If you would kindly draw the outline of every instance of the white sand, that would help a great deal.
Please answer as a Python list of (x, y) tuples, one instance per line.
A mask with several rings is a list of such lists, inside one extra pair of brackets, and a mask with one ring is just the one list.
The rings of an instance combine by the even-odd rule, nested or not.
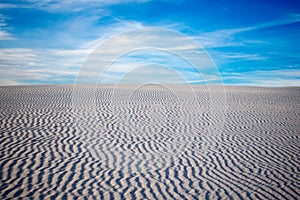
[(225, 87), (226, 99), (221, 95), (223, 90), (218, 86), (212, 87), (210, 91), (204, 86), (194, 86), (196, 96), (191, 95), (185, 86), (176, 86), (174, 90), (153, 86), (132, 90), (132, 86), (125, 85), (113, 90), (112, 86), (80, 86), (83, 92), (73, 93), (72, 86), (59, 85), (55, 86), (18, 86), (0, 87), (0, 109), (1, 144), (0, 163), (0, 199), (61, 199), (65, 198), (86, 199), (233, 199), (298, 199), (300, 194), (300, 87), (285, 88)]

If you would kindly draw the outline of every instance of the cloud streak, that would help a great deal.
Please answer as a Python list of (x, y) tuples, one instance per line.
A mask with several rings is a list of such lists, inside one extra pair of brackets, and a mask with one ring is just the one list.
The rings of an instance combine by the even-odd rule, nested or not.
[(68, 0), (64, 1), (56, 0), (25, 0), (21, 1), (17, 1), (13, 3), (0, 3), (0, 9), (17, 8), (36, 9), (43, 10), (49, 12), (77, 12), (88, 9), (95, 8), (95, 7), (100, 8), (108, 6), (117, 4), (136, 3), (143, 3), (151, 1), (149, 0), (82, 0), (78, 1), (76, 0)]
[(1, 73), (0, 75), (0, 79), (9, 81), (14, 82), (18, 82), (18, 84), (23, 84), (48, 83), (62, 83), (65, 81), (70, 84), (74, 82), (75, 76), (77, 71), (82, 64), (86, 56), (89, 54), (90, 50), (83, 49), (81, 50), (71, 50), (49, 49), (29, 49), (11, 48), (6, 49), (0, 49), (0, 57), (2, 58), (0, 64)]
[(6, 20), (7, 17), (5, 15), (1, 14), (0, 15), (0, 40), (15, 40), (15, 39), (11, 33), (9, 33), (7, 29), (8, 29), (7, 25)]
[[(175, 31), (165, 29), (149, 28), (144, 28), (120, 34), (106, 40), (94, 51), (92, 53), (81, 69), (76, 80), (78, 84), (89, 83), (97, 83), (98, 79), (104, 72), (112, 74), (129, 73), (130, 70), (135, 70), (136, 66), (154, 64), (159, 65), (168, 66), (174, 69), (179, 73), (183, 73), (193, 71), (195, 75), (200, 72), (204, 80), (214, 76), (216, 80), (218, 77), (218, 70), (206, 52), (193, 40)], [(153, 73), (147, 73), (155, 80), (159, 75), (154, 67)], [(195, 79), (194, 75), (186, 78), (189, 82), (189, 79)], [(197, 79), (201, 78), (198, 74)], [(148, 77), (146, 73), (144, 77)]]
[(282, 70), (270, 70), (266, 71), (260, 70), (241, 73), (222, 73), (222, 78), (223, 76), (224, 81), (226, 81), (230, 80), (230, 84), (249, 85), (257, 86), (272, 87), (296, 86), (300, 86), (300, 70), (290, 70), (284, 69)]
[(286, 25), (294, 23), (300, 22), (300, 14), (298, 14), (292, 13), (281, 18), (271, 21), (246, 27), (229, 29), (224, 29), (211, 32), (209, 32), (203, 33), (198, 36), (194, 37), (199, 43), (208, 48), (222, 47), (237, 46), (243, 46), (249, 44), (254, 44), (261, 43), (264, 41), (254, 40), (239, 40), (234, 37), (238, 34), (244, 33), (257, 30)]

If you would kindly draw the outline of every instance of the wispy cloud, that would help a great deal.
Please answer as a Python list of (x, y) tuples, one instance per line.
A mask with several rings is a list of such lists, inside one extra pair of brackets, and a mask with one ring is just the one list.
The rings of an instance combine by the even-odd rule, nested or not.
[(38, 63), (41, 64), (40, 61), (35, 53), (30, 49), (13, 48), (10, 48), (6, 49), (0, 49), (0, 55), (1, 59), (0, 63), (1, 69), (10, 69), (13, 67), (26, 67), (34, 65)]
[(21, 5), (23, 8), (24, 4), (20, 4), (10, 3), (0, 3), (0, 9), (4, 9), (15, 8), (19, 8)]
[[(79, 50), (71, 50), (49, 49), (28, 49), (10, 48), (8, 49), (0, 49), (0, 55), (1, 59), (0, 64), (0, 79), (4, 80), (8, 80), (14, 82), (18, 82), (18, 84), (24, 84), (45, 83), (73, 83), (77, 71), (90, 51), (85, 49)], [(3, 84), (8, 81), (4, 81)]]
[(263, 43), (263, 41), (255, 40), (253, 40), (237, 39), (236, 35), (239, 34), (257, 30), (262, 29), (285, 25), (291, 24), (293, 23), (300, 22), (300, 14), (291, 13), (291, 14), (285, 16), (281, 18), (266, 22), (246, 27), (237, 28), (229, 29), (215, 30), (217, 31), (203, 33), (193, 38), (199, 42), (199, 43), (208, 48), (222, 47), (237, 46), (243, 46), (248, 44), (252, 44)]
[(4, 30), (0, 30), (0, 40), (13, 40), (16, 39), (12, 36), (13, 35)]
[(249, 31), (259, 29), (274, 27), (279, 26), (286, 25), (298, 22), (300, 22), (300, 14), (296, 13), (291, 13), (289, 14), (284, 16), (284, 17), (260, 24), (256, 24), (258, 25), (248, 27), (241, 31)]
[(0, 40), (13, 40), (15, 39), (11, 33), (9, 33), (7, 29), (8, 29), (8, 27), (6, 21), (7, 17), (5, 15), (1, 14), (0, 15)]
[(7, 9), (8, 8), (18, 8), (37, 9), (44, 10), (50, 12), (76, 12), (97, 7), (98, 8), (116, 4), (135, 3), (144, 3), (149, 1), (151, 0), (83, 0), (79, 1), (75, 0), (68, 0), (64, 1), (58, 0), (22, 0), (24, 1), (19, 1), (12, 3), (0, 3), (0, 9), (3, 8)]
[(21, 83), (19, 82), (6, 79), (4, 79), (0, 78), (0, 86), (11, 86), (20, 85), (24, 85), (24, 83)]
[[(164, 29), (145, 28), (118, 35), (102, 42), (100, 48), (93, 53), (86, 64), (82, 67), (77, 78), (78, 83), (97, 83), (99, 76), (96, 75), (101, 75), (105, 70), (110, 76), (118, 74), (127, 73), (139, 66), (158, 64), (171, 67), (180, 73), (193, 72), (196, 76), (187, 77), (188, 81), (198, 79), (199, 82), (201, 78), (197, 73), (199, 70), (202, 75), (204, 80), (211, 78), (211, 76), (218, 77), (218, 72), (214, 64), (206, 52), (191, 39), (182, 35), (175, 31), (171, 31)], [(151, 74), (153, 79), (157, 78), (159, 75), (154, 68)]]
[(229, 83), (230, 84), (246, 85), (265, 86), (271, 87), (292, 86), (299, 86), (300, 84), (300, 70), (284, 69), (282, 70), (270, 70), (266, 71), (260, 70), (241, 73), (227, 73), (223, 72), (222, 75), (223, 80)]
[[(9, 83), (27, 84), (42, 83), (73, 83), (75, 80), (76, 74), (88, 56), (104, 39), (123, 31), (130, 30), (143, 27), (139, 22), (118, 20), (116, 23), (103, 26), (97, 28), (100, 39), (94, 40), (88, 40), (86, 43), (85, 40), (77, 40), (76, 37), (72, 38), (67, 37), (68, 43), (72, 43), (74, 47), (69, 49), (45, 48), (4, 48), (0, 49), (0, 79), (4, 80), (2, 84)], [(65, 27), (69, 28), (72, 26), (71, 31), (76, 32), (76, 28), (85, 28), (79, 26), (82, 25), (91, 28), (93, 27), (93, 19), (81, 18), (83, 19), (78, 20), (79, 24), (77, 24), (75, 28), (72, 24), (65, 24)]]
[(266, 60), (267, 58), (268, 57), (264, 57), (258, 54), (251, 54), (235, 53), (223, 53), (223, 54), (219, 56), (227, 59), (230, 59), (231, 61), (236, 60), (262, 60)]

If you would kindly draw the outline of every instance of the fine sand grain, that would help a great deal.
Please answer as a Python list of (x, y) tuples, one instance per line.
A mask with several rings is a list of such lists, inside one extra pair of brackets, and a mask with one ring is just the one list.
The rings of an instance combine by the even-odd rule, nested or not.
[(0, 87), (0, 135), (0, 199), (217, 199), (300, 199), (300, 87), (277, 88), (242, 87), (238, 86), (214, 86), (210, 88), (203, 86), (193, 86), (193, 94), (184, 86), (165, 87), (152, 85), (132, 90), (132, 86), (124, 85), (119, 87), (86, 85), (75, 88), (66, 85), (47, 86), (18, 86)]

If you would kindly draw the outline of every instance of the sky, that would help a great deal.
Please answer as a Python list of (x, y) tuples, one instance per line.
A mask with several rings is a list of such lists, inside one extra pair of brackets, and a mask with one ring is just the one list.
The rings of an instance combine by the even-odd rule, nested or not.
[[(196, 0), (91, 0), (0, 0), (0, 85), (66, 84), (72, 84), (81, 79), (85, 79), (84, 83), (114, 83), (123, 82), (129, 78), (143, 81), (145, 76), (147, 80), (161, 80), (165, 79), (174, 82), (179, 79), (189, 83), (222, 83), (232, 85), (243, 85), (272, 87), (277, 86), (300, 86), (300, 0), (248, 0), (216, 0), (212, 1)], [(198, 63), (197, 70), (188, 62), (176, 54), (176, 52), (199, 54), (198, 60), (207, 61)], [(137, 50), (132, 48), (153, 46), (154, 42), (157, 48)], [(94, 78), (83, 75), (88, 69)], [(85, 66), (93, 57), (93, 67)], [(122, 49), (127, 49), (126, 54), (118, 55)], [(107, 66), (107, 59), (114, 59), (117, 55), (118, 59), (110, 60), (110, 66)], [(95, 51), (99, 53), (96, 57), (89, 56)], [(98, 68), (105, 68), (100, 77)], [(189, 43), (196, 42), (199, 48)], [(205, 65), (209, 65), (210, 70), (206, 70)], [(167, 48), (159, 49), (159, 45)], [(110, 44), (103, 49), (104, 44)], [(188, 44), (185, 37), (189, 38)]]

